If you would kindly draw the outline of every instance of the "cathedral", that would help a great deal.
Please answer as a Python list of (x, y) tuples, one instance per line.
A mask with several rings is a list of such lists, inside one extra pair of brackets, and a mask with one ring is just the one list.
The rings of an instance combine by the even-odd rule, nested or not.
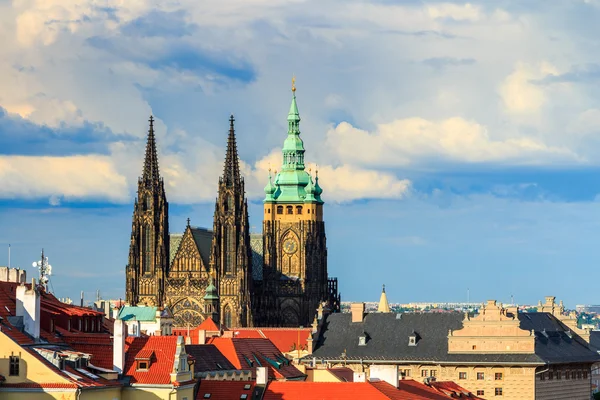
[(210, 316), (225, 327), (270, 326), (310, 326), (318, 308), (325, 305), (332, 311), (339, 311), (340, 303), (336, 278), (328, 278), (327, 253), (322, 194), (317, 170), (314, 177), (305, 169), (303, 141), (300, 136), (300, 120), (294, 86), (288, 118), (288, 130), (282, 151), (282, 165), (279, 172), (269, 173), (263, 204), (263, 234), (250, 234), (248, 204), (245, 196), (244, 179), (240, 172), (233, 116), (229, 118), (229, 128), (223, 173), (219, 180), (212, 230), (191, 226), (189, 217), (183, 234), (169, 233), (168, 208), (164, 179), (160, 176), (155, 135), (151, 116), (142, 175), (138, 181), (138, 190), (133, 212), (129, 259), (126, 269), (126, 301), (133, 305), (166, 306), (171, 309), (177, 327), (194, 327)]

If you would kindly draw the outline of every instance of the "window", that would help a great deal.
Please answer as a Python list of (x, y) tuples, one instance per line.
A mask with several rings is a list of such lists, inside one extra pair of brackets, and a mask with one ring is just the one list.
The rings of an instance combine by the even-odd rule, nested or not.
[(432, 377), (436, 377), (437, 375), (437, 370), (430, 370), (430, 376)]
[(546, 377), (546, 375), (544, 372), (539, 374), (539, 379), (540, 381), (544, 381)]
[(307, 213), (310, 214), (311, 212), (311, 210), (309, 209), (307, 209)]
[(143, 252), (144, 256), (143, 271), (145, 273), (150, 273), (151, 269), (151, 252), (152, 244), (151, 237), (152, 235), (150, 225), (144, 226), (143, 235), (144, 240), (143, 245)]
[(501, 396), (503, 395), (503, 391), (502, 388), (495, 388), (495, 396)]
[(421, 370), (421, 377), (428, 377), (428, 375), (429, 371), (427, 370)]
[(459, 379), (462, 380), (466, 380), (467, 378), (467, 372), (459, 372)]
[(482, 380), (486, 379), (484, 377), (484, 373), (482, 372), (477, 372), (477, 380)]
[(17, 356), (9, 356), (9, 376), (18, 376), (19, 374), (19, 357)]
[(148, 362), (146, 361), (138, 361), (137, 371), (138, 370), (147, 370), (148, 368)]
[(230, 274), (234, 273), (235, 251), (235, 239), (233, 226), (227, 225), (225, 235), (225, 273)]
[(249, 384), (245, 384), (244, 386), (244, 390), (249, 390), (251, 387), (251, 385)]
[(223, 314), (223, 318), (225, 326), (229, 328), (230, 327), (232, 326), (232, 318), (231, 309), (228, 304), (224, 309)]
[(476, 350), (477, 346), (476, 348), (476, 345), (472, 345), (472, 350)]
[(503, 374), (501, 373), (495, 373), (495, 380), (503, 380)]
[(481, 396), (485, 395), (484, 390), (477, 390), (476, 394), (478, 395), (476, 396)]
[(577, 371), (577, 379), (581, 379), (582, 377), (582, 373), (581, 371)]
[(562, 378), (562, 374), (561, 371), (557, 371), (559, 370), (555, 371), (555, 376), (557, 380), (560, 380)]
[(78, 319), (78, 330), (81, 331), (82, 331), (82, 320), (80, 319)]
[(291, 206), (287, 206), (286, 209), (286, 213), (289, 214), (293, 214), (293, 207)]
[(248, 395), (246, 394), (242, 394), (240, 397), (241, 400), (243, 400), (247, 399)]
[(565, 379), (569, 380), (571, 377), (571, 373), (570, 371), (566, 371), (565, 374)]
[(548, 371), (548, 380), (553, 380), (553, 376), (554, 376), (552, 371)]
[(277, 214), (283, 214), (283, 206), (277, 206)]
[(211, 396), (211, 394), (209, 393), (205, 393), (203, 397), (205, 399), (209, 399)]
[(302, 214), (302, 206), (296, 206), (296, 213), (298, 214)]
[(583, 371), (583, 379), (588, 379), (588, 371)]
[(402, 376), (406, 377), (410, 377), (411, 375), (411, 370), (409, 369), (404, 369), (404, 371), (403, 369), (401, 373), (402, 375)]

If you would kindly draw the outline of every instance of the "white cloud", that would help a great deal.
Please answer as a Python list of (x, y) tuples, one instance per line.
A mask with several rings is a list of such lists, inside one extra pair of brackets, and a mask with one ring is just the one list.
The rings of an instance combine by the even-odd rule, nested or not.
[(110, 201), (121, 202), (127, 200), (128, 194), (126, 179), (114, 168), (111, 158), (106, 156), (89, 155), (89, 156), (42, 157), (30, 156), (0, 156), (0, 198), (37, 198), (49, 196), (58, 196), (73, 200), (89, 198), (105, 199)]
[(410, 118), (397, 120), (387, 124), (379, 124), (374, 132), (370, 132), (356, 128), (345, 122), (339, 124), (327, 132), (327, 146), (344, 162), (355, 162), (361, 165), (382, 166), (400, 166), (432, 160), (463, 162), (494, 162), (524, 164), (542, 164), (549, 161), (576, 162), (581, 161), (576, 154), (565, 148), (551, 147), (533, 138), (519, 137), (500, 140), (491, 139), (486, 126), (459, 117), (455, 117), (440, 121), (431, 121), (421, 118)]
[(480, 7), (467, 3), (463, 5), (448, 3), (441, 3), (439, 4), (426, 6), (426, 10), (430, 17), (434, 19), (441, 18), (450, 18), (459, 21), (476, 21), (482, 18), (482, 14)]

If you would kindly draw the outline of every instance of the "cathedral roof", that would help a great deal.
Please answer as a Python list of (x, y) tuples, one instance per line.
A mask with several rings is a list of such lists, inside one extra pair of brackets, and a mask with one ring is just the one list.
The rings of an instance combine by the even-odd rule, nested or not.
[(201, 256), (203, 262), (206, 267), (210, 266), (209, 265), (210, 259), (210, 253), (212, 244), (213, 232), (205, 228), (191, 227), (192, 234)]
[[(266, 196), (264, 202), (304, 203), (307, 199), (306, 186), (309, 185), (310, 177), (305, 168), (304, 155), (305, 151), (299, 128), (300, 121), (295, 92), (295, 84), (292, 88), (293, 95), (288, 116), (288, 133), (283, 145), (282, 152), (283, 160), (281, 170), (276, 174), (274, 184), (274, 192), (270, 182), (265, 189)], [(318, 203), (323, 203), (318, 196), (315, 196)], [(318, 187), (319, 193), (323, 191)], [(308, 201), (314, 201), (311, 197)]]
[(169, 266), (173, 261), (177, 253), (180, 244), (183, 237), (183, 233), (171, 233), (169, 236), (170, 247), (169, 262)]

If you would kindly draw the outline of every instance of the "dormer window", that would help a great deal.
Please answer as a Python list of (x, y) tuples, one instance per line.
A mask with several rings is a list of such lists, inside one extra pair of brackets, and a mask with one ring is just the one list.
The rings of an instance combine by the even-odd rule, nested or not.
[(136, 370), (139, 371), (146, 371), (150, 368), (154, 354), (153, 350), (143, 349), (136, 355), (135, 359), (136, 365)]
[(149, 366), (149, 361), (138, 361), (138, 362), (136, 370), (148, 370)]
[(413, 330), (411, 334), (409, 335), (408, 340), (408, 346), (417, 346), (418, 341), (420, 340), (420, 336)]
[(368, 339), (368, 335), (367, 333), (363, 333), (363, 334), (359, 336), (359, 341), (358, 345), (361, 346), (366, 346), (367, 344)]

